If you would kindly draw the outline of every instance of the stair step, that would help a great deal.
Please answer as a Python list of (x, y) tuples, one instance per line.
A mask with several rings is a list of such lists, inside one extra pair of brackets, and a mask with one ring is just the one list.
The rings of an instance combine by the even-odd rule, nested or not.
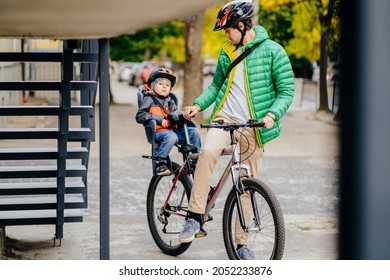
[[(0, 61), (9, 62), (62, 62), (63, 56), (63, 52), (21, 52), (23, 53), (17, 52), (0, 52)], [(74, 62), (98, 62), (99, 57), (98, 53), (92, 53), (85, 52), (81, 53), (74, 53), (73, 56)]]
[[(0, 226), (25, 225), (51, 224), (56, 224), (56, 210), (21, 210), (19, 211), (0, 211)], [(64, 219), (65, 223), (76, 222), (83, 222), (83, 214), (81, 209), (64, 209)]]
[[(9, 148), (1, 149), (0, 147), (0, 160), (29, 160), (52, 159), (58, 159), (58, 148)], [(87, 148), (83, 147), (77, 147), (75, 148), (69, 148), (67, 152), (67, 159), (88, 159), (88, 152)]]
[[(57, 139), (59, 135), (58, 128), (0, 128), (0, 139)], [(90, 141), (92, 138), (92, 134), (90, 128), (73, 128), (69, 130), (68, 141)]]
[[(60, 106), (0, 106), (0, 116), (58, 116), (60, 113)], [(94, 112), (93, 107), (89, 105), (84, 106), (72, 106), (69, 111), (69, 115), (89, 115), (93, 116)]]
[[(57, 199), (55, 195), (50, 196), (42, 196), (20, 197), (15, 198), (13, 197), (0, 197), (0, 211), (28, 210), (53, 209), (57, 209)], [(74, 208), (85, 208), (85, 204), (83, 199), (81, 195), (72, 194), (70, 195), (65, 195), (65, 209)]]
[[(21, 178), (40, 178), (57, 177), (58, 173), (57, 166), (4, 166), (0, 168), (0, 179)], [(66, 172), (66, 177), (81, 177), (87, 175), (87, 171), (85, 166), (82, 165), (78, 166), (68, 166)]]
[[(56, 194), (57, 190), (57, 182), (23, 182), (21, 183), (0, 183), (0, 195), (22, 195), (43, 194)], [(65, 193), (75, 193), (86, 194), (86, 187), (82, 181), (67, 181), (65, 184)]]
[[(0, 81), (0, 90), (18, 91), (19, 90), (27, 90), (52, 91), (56, 91), (60, 92), (62, 85), (61, 81)], [(97, 81), (70, 81), (70, 89), (76, 91), (86, 90), (91, 91), (97, 90)]]

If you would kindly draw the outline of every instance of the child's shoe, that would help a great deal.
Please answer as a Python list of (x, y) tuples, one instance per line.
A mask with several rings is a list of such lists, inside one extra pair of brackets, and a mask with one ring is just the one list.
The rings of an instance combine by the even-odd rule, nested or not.
[(171, 174), (170, 170), (167, 167), (164, 163), (157, 165), (156, 170), (156, 175), (161, 176), (166, 176)]

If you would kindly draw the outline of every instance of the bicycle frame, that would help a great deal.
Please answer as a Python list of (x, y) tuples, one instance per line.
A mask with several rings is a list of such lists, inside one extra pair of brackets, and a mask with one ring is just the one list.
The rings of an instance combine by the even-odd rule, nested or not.
[[(216, 200), (224, 186), (230, 173), (233, 185), (232, 187), (235, 191), (238, 213), (241, 226), (245, 232), (252, 230), (259, 230), (260, 226), (260, 220), (257, 209), (254, 209), (254, 218), (256, 222), (256, 228), (250, 229), (247, 227), (243, 213), (241, 199), (240, 197), (243, 193), (241, 178), (246, 177), (251, 177), (250, 166), (241, 163), (240, 158), (240, 149), (238, 144), (234, 137), (232, 129), (230, 132), (231, 141), (231, 145), (226, 148), (222, 151), (221, 156), (226, 156), (231, 155), (231, 158), (229, 162), (226, 166), (211, 196), (208, 200), (203, 218), (203, 222), (208, 222), (209, 214), (215, 204)], [(184, 156), (183, 162), (173, 181), (172, 186), (163, 206), (163, 211), (168, 213), (185, 217), (186, 215), (166, 208), (167, 205), (181, 175), (186, 168), (188, 169), (188, 159), (197, 159), (197, 155), (191, 154)], [(187, 174), (190, 181), (193, 182), (194, 172)], [(185, 201), (185, 192), (183, 194), (180, 205)], [(254, 200), (255, 198), (251, 195), (252, 202), (256, 205)], [(180, 210), (185, 209), (185, 207), (181, 208), (179, 205)]]
[[(163, 211), (169, 213), (169, 214), (173, 214), (181, 216), (186, 217), (186, 214), (182, 214), (175, 211), (172, 211), (166, 208), (167, 205), (173, 192), (175, 189), (181, 175), (183, 171), (187, 166), (188, 168), (187, 162), (188, 164), (188, 159), (186, 158), (183, 163), (173, 181), (173, 183), (169, 193), (167, 197), (163, 206), (162, 207)], [(179, 205), (182, 205), (186, 195), (183, 191), (183, 193)], [(192, 176), (188, 176), (189, 179), (193, 182), (193, 174), (191, 174)], [(184, 207), (182, 208), (179, 206), (180, 209), (179, 210), (186, 208)], [(188, 210), (184, 211), (187, 212)]]

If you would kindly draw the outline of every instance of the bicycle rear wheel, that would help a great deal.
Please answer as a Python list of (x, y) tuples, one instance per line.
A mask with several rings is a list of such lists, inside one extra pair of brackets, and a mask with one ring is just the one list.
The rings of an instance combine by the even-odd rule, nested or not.
[[(252, 216), (244, 218), (251, 229), (248, 233), (246, 243), (247, 247), (255, 253), (256, 259), (268, 259), (273, 260), (282, 259), (285, 243), (285, 229), (282, 211), (279, 203), (273, 191), (264, 183), (258, 179), (246, 178), (242, 182), (245, 192), (251, 196), (251, 205), (252, 209), (257, 209), (260, 224), (256, 225), (253, 212), (257, 210), (250, 211)], [(224, 241), (227, 252), (230, 259), (240, 259), (236, 250), (237, 244), (235, 238), (236, 222), (240, 228), (239, 219), (236, 220), (237, 210), (237, 200), (233, 189), (229, 194), (225, 204), (223, 216), (223, 229)]]
[(152, 177), (149, 187), (147, 197), (147, 214), (148, 224), (153, 238), (157, 246), (167, 255), (176, 256), (181, 254), (187, 250), (191, 243), (179, 243), (178, 238), (179, 234), (183, 227), (183, 225), (188, 209), (188, 204), (192, 185), (186, 173), (181, 174), (164, 210), (163, 207), (172, 188), (174, 179), (180, 167), (177, 163), (172, 162), (172, 167), (173, 173), (169, 176), (156, 176)]

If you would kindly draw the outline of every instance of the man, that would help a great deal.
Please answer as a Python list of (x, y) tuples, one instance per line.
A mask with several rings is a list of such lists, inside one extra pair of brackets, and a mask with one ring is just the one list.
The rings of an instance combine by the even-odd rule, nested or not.
[[(249, 119), (262, 120), (265, 125), (263, 129), (247, 129), (243, 135), (249, 140), (241, 143), (243, 163), (249, 165), (254, 177), (258, 177), (259, 169), (259, 160), (264, 151), (264, 145), (280, 135), (281, 125), (281, 120), (293, 100), (294, 88), (294, 80), (291, 65), (286, 53), (280, 45), (270, 39), (265, 29), (260, 26), (252, 27), (253, 5), (246, 1), (234, 1), (225, 5), (219, 12), (214, 30), (224, 30), (226, 36), (230, 42), (223, 46), (218, 61), (215, 74), (209, 87), (194, 101), (194, 105), (185, 107), (184, 112), (185, 118), (190, 119), (214, 103), (214, 107), (210, 120), (222, 119), (227, 122), (245, 122)], [(218, 129), (211, 129), (207, 132), (203, 149), (200, 154), (198, 161), (190, 200), (188, 217), (179, 238), (182, 243), (191, 242), (200, 228), (214, 168), (223, 148), (230, 144), (230, 139), (226, 131)], [(255, 259), (254, 253), (246, 245), (247, 234), (238, 226), (236, 234), (237, 253), (241, 259)], [(243, 52), (255, 44), (259, 44), (256, 48), (225, 77), (229, 65)]]

